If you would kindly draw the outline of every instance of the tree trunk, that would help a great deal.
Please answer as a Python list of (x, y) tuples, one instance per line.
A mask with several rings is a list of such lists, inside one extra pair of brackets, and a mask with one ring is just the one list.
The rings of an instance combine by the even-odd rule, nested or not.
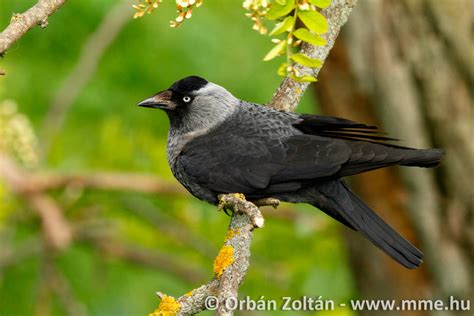
[[(473, 85), (474, 67), (471, 45), (472, 12), (469, 0), (367, 0), (360, 2), (322, 70), (316, 87), (319, 100), (325, 113), (377, 125), (394, 137), (404, 140), (401, 145), (420, 148), (440, 147), (447, 151), (440, 167), (435, 169), (395, 168), (376, 171), (354, 177), (352, 184), (358, 192), (374, 209), (403, 235), (425, 252), (425, 262), (421, 268), (411, 271), (398, 266), (368, 243), (351, 235), (349, 244), (358, 285), (363, 297), (399, 299), (435, 298), (446, 301), (451, 295), (460, 299), (473, 298), (472, 282), (474, 262), (474, 249), (472, 187), (474, 144), (471, 140), (472, 132), (472, 92), (469, 88)], [(402, 315), (460, 315), (455, 312), (412, 312)], [(403, 314), (398, 310), (394, 315)]]

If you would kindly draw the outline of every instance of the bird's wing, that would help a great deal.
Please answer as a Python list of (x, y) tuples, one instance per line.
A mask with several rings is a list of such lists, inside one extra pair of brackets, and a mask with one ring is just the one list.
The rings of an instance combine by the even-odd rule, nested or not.
[(398, 139), (390, 138), (377, 131), (376, 127), (336, 117), (313, 115), (300, 115), (299, 121), (293, 124), (293, 126), (306, 134), (344, 140), (351, 151), (350, 159), (344, 164), (341, 169), (334, 177), (343, 177), (384, 167), (396, 165), (427, 167), (432, 167), (438, 164), (443, 155), (443, 151), (438, 149), (421, 150), (395, 145), (386, 141), (398, 141)]
[(382, 144), (394, 147), (400, 147), (395, 145), (384, 143), (384, 141), (398, 141), (398, 139), (390, 138), (382, 135), (385, 135), (378, 131), (376, 126), (372, 126), (337, 117), (316, 115), (304, 115), (299, 115), (300, 119), (292, 125), (306, 134), (335, 138), (354, 141), (364, 141), (374, 143)]
[(188, 143), (183, 149), (178, 159), (181, 168), (192, 181), (213, 191), (222, 193), (237, 192), (248, 194), (258, 192), (275, 193), (293, 191), (301, 188), (301, 181), (330, 176), (338, 172), (342, 164), (348, 160), (350, 155), (350, 149), (343, 141), (310, 135), (299, 134), (296, 130), (293, 135), (275, 137), (274, 133), (266, 133), (264, 128), (258, 127), (240, 126), (234, 124), (221, 127)]

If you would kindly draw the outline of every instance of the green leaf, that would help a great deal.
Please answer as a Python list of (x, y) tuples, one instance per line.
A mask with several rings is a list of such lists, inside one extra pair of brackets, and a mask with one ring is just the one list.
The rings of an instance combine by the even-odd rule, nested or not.
[(285, 5), (287, 1), (285, 0), (276, 0), (276, 4), (277, 3), (281, 5)]
[(278, 67), (277, 73), (279, 76), (284, 77), (287, 73), (287, 71), (288, 63), (284, 62), (286, 63), (282, 63), (279, 68)]
[(318, 7), (323, 9), (328, 7), (329, 6), (331, 1), (329, 0), (309, 0), (310, 3)]
[(300, 28), (293, 32), (294, 36), (301, 40), (317, 46), (323, 46), (327, 44), (327, 41), (322, 37), (316, 34), (311, 33), (308, 29), (302, 28)]
[(271, 49), (263, 59), (264, 61), (268, 61), (276, 57), (282, 53), (286, 47), (287, 40), (284, 40), (280, 42), (277, 45)]
[(270, 32), (269, 36), (277, 35), (289, 30), (290, 30), (294, 23), (294, 20), (292, 16), (287, 16), (283, 21), (277, 24), (276, 25), (274, 29)]
[(290, 78), (298, 82), (314, 82), (318, 81), (315, 77), (307, 75), (302, 76), (300, 77), (293, 74), (292, 75), (291, 73)]
[(301, 82), (316, 82), (318, 81), (317, 78), (313, 77), (314, 76), (304, 75), (306, 76), (298, 77), (298, 80)]
[(308, 28), (309, 29), (317, 34), (322, 34), (326, 32), (328, 28), (328, 25), (327, 21), (324, 16), (320, 13), (316, 11), (310, 10), (306, 11), (300, 11), (298, 12), (298, 16), (301, 20)]
[(318, 59), (314, 59), (300, 53), (295, 54), (291, 55), (291, 59), (300, 64), (304, 66), (314, 68), (318, 68), (322, 66), (322, 62)]
[(295, 0), (286, 0), (286, 3), (282, 5), (277, 2), (272, 4), (271, 8), (270, 9), (266, 15), (267, 20), (274, 20), (287, 15), (294, 9), (295, 5)]

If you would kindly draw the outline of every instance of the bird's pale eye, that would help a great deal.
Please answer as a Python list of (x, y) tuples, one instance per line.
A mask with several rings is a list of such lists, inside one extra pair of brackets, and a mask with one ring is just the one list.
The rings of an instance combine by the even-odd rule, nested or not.
[(184, 96), (183, 99), (183, 101), (187, 103), (191, 101), (191, 97), (187, 96)]

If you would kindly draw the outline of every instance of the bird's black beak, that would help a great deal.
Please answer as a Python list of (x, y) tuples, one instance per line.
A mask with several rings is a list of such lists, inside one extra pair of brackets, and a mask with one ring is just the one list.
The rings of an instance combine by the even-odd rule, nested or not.
[(137, 105), (142, 107), (157, 108), (165, 110), (172, 110), (176, 107), (175, 102), (171, 101), (172, 95), (172, 91), (168, 90), (163, 90), (165, 91), (160, 92), (153, 96), (138, 103)]

